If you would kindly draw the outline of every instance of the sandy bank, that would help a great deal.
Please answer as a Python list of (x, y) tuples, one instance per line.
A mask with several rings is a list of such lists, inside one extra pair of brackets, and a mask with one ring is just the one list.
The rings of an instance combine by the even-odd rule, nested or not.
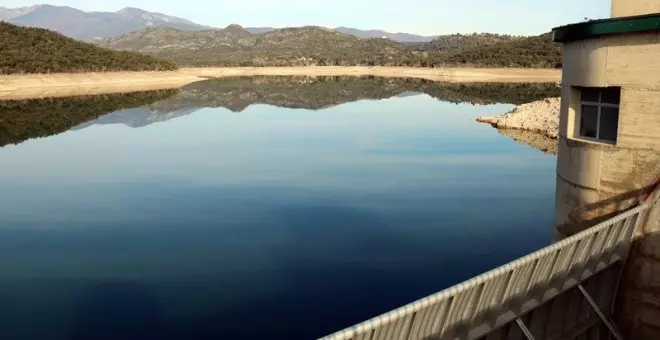
[(62, 97), (76, 95), (111, 93), (173, 88), (209, 78), (235, 76), (278, 75), (323, 76), (336, 76), (340, 75), (357, 76), (370, 75), (388, 77), (408, 77), (450, 82), (510, 82), (514, 83), (531, 82), (560, 82), (560, 71), (549, 69), (491, 69), (469, 68), (417, 68), (395, 67), (331, 67), (274, 67), (252, 68), (184, 68), (177, 71), (155, 72), (118, 72), (94, 73), (13, 75), (0, 76), (0, 99), (24, 99), (44, 97)]
[(536, 132), (551, 138), (557, 139), (558, 132), (560, 105), (560, 98), (549, 98), (542, 100), (520, 105), (511, 111), (501, 115), (484, 117), (477, 117), (477, 121), (490, 124), (499, 129), (513, 129)]

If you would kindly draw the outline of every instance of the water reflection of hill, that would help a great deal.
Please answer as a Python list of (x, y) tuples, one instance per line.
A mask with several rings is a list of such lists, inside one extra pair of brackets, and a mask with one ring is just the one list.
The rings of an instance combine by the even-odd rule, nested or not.
[(510, 137), (517, 142), (527, 145), (531, 146), (544, 152), (549, 154), (556, 155), (558, 152), (558, 148), (557, 139), (550, 138), (542, 134), (534, 132), (512, 129), (498, 129), (499, 133)]
[(222, 107), (238, 113), (253, 104), (264, 104), (288, 108), (296, 108), (316, 110), (345, 103), (366, 99), (381, 99), (406, 96), (423, 93), (440, 100), (456, 103), (486, 104), (501, 103), (519, 104), (559, 95), (559, 90), (555, 84), (513, 84), (491, 83), (468, 84), (440, 83), (422, 79), (383, 78), (375, 77), (303, 77), (264, 76), (260, 77), (240, 77), (213, 79), (188, 85), (179, 90), (169, 90), (95, 96), (85, 96), (65, 98), (16, 101), (0, 101), (0, 146), (18, 143), (28, 139), (53, 135), (72, 128), (81, 129), (96, 124), (122, 124), (132, 127), (141, 127), (187, 115), (203, 107)]
[(137, 128), (146, 126), (154, 123), (163, 122), (190, 114), (200, 109), (199, 107), (184, 107), (165, 112), (154, 111), (148, 106), (144, 106), (142, 107), (124, 109), (116, 111), (99, 118), (74, 126), (71, 130), (79, 130), (97, 124), (123, 124), (130, 127)]
[(260, 77), (240, 77), (213, 79), (188, 85), (182, 88), (180, 94), (149, 106), (156, 111), (166, 112), (186, 107), (223, 107), (238, 113), (251, 105), (262, 104), (291, 108), (318, 109), (364, 99), (382, 99), (402, 95), (409, 95), (413, 92), (427, 94), (439, 100), (457, 103), (487, 104), (502, 103), (519, 104), (559, 95), (559, 90), (555, 84), (524, 84), (478, 83), (471, 84), (439, 83), (423, 79), (401, 78), (359, 77), (338, 76), (334, 77), (301, 77), (264, 76)]
[(52, 98), (44, 99), (0, 101), (0, 146), (11, 144), (17, 144), (29, 139), (49, 136), (66, 131), (79, 124), (95, 119), (108, 113), (126, 108), (141, 107), (174, 95), (177, 90), (162, 90), (158, 91), (138, 92), (126, 94), (115, 94), (95, 96), (81, 96), (65, 98)]

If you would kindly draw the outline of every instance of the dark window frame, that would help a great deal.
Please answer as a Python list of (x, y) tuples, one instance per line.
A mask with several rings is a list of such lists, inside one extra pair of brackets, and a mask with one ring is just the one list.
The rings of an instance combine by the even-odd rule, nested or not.
[[(618, 139), (618, 132), (620, 113), (621, 92), (620, 87), (613, 87), (619, 89), (618, 103), (608, 103), (603, 101), (603, 91), (609, 87), (578, 87), (580, 94), (580, 116), (576, 121), (578, 129), (576, 138), (610, 144), (616, 144)], [(616, 109), (617, 120), (616, 127), (617, 134), (615, 135), (613, 140), (601, 137), (601, 120), (603, 108), (607, 108)], [(592, 107), (597, 109), (596, 132), (596, 136), (594, 137), (582, 135), (582, 114), (584, 106)], [(598, 101), (587, 101), (582, 99), (584, 91), (598, 91)]]

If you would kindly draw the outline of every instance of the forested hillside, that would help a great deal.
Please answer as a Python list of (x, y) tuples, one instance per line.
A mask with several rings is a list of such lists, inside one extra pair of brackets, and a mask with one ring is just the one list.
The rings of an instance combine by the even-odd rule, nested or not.
[(485, 33), (473, 34), (456, 34), (440, 36), (429, 42), (419, 46), (417, 49), (421, 51), (431, 52), (452, 53), (456, 53), (465, 50), (472, 49), (519, 39), (523, 39), (523, 37), (517, 37), (508, 35), (504, 35)]
[(465, 49), (459, 52), (441, 56), (440, 60), (444, 60), (447, 64), (456, 65), (487, 67), (524, 67), (547, 68), (560, 68), (562, 65), (562, 49), (561, 44), (553, 42), (551, 38), (551, 34), (547, 33), (539, 36), (521, 38)]
[(413, 54), (405, 45), (385, 39), (362, 39), (332, 30), (315, 26), (279, 29), (261, 34), (252, 34), (238, 25), (230, 25), (226, 29), (188, 32), (165, 28), (155, 28), (134, 32), (117, 37), (103, 40), (97, 43), (103, 46), (115, 49), (139, 52), (172, 60), (182, 65), (199, 66), (292, 66), (315, 65), (392, 65)]
[(552, 68), (561, 66), (561, 45), (552, 42), (549, 34), (536, 37), (518, 37), (490, 34), (455, 35), (443, 36), (423, 45), (408, 45), (381, 38), (362, 39), (332, 30), (314, 26), (278, 29), (261, 34), (253, 34), (237, 25), (232, 25), (224, 29), (189, 32), (168, 28), (152, 28), (98, 41), (100, 45), (115, 49), (139, 52), (162, 58), (166, 58), (187, 66), (276, 66), (341, 65), (442, 67), (451, 66), (494, 67), (535, 67)]
[(196, 31), (182, 31), (171, 28), (156, 27), (129, 33), (95, 42), (101, 47), (74, 40), (44, 29), (22, 27), (0, 22), (0, 74), (65, 72), (173, 70), (180, 66), (319, 66), (340, 65), (439, 67), (525, 67), (554, 68), (561, 67), (561, 45), (551, 41), (550, 34), (531, 37), (518, 37), (490, 34), (456, 35), (444, 36), (422, 45), (408, 45), (381, 38), (363, 39), (332, 30), (314, 26), (278, 29), (261, 34), (253, 34), (237, 25), (231, 25), (224, 29)]
[(27, 73), (76, 72), (103, 71), (132, 71), (155, 70), (173, 70), (178, 68), (175, 63), (136, 53), (121, 51), (114, 51), (78, 41), (45, 29), (22, 27), (0, 21), (0, 74)]

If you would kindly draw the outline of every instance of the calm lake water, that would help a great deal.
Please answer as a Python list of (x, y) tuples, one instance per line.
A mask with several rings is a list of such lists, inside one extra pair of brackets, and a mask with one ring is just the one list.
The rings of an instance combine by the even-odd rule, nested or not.
[(476, 116), (507, 112), (513, 104), (475, 105), (459, 101), (490, 103), (492, 99), (460, 97), (472, 89), (451, 88), (460, 96), (443, 97), (416, 85), (399, 92), (360, 93), (336, 79), (325, 80), (333, 89), (286, 82), (282, 85), (243, 79), (234, 83), (219, 82), (185, 88), (180, 93), (160, 93), (155, 103), (127, 96), (102, 98), (13, 103), (0, 112), (0, 131), (6, 138), (0, 156), (0, 339), (309, 339), (319, 337), (440, 290), (550, 243), (554, 206), (555, 158), (498, 133), (494, 128), (474, 122)]

